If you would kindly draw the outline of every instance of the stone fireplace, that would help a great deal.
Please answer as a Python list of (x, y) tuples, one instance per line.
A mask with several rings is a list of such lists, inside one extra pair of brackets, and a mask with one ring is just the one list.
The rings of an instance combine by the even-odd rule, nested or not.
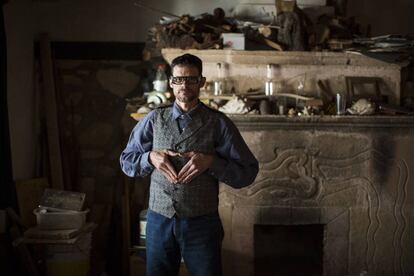
[[(238, 190), (222, 185), (220, 192), (220, 211), (225, 231), (225, 238), (223, 247), (224, 269), (225, 275), (327, 275), (359, 275), (365, 271), (370, 275), (413, 275), (414, 231), (412, 203), (414, 199), (413, 181), (410, 177), (410, 169), (414, 161), (414, 119), (409, 117), (303, 117), (289, 118), (277, 116), (231, 116), (260, 163), (260, 171), (255, 181), (251, 186)], [(303, 273), (303, 267), (307, 268), (307, 273)]]
[[(224, 275), (242, 276), (246, 275), (303, 275), (346, 276), (359, 275), (414, 275), (414, 180), (409, 176), (414, 164), (414, 117), (356, 116), (291, 117), (268, 115), (231, 116), (260, 163), (260, 171), (252, 186), (237, 190), (221, 185), (219, 209), (225, 231), (223, 250)], [(204, 65), (203, 74), (209, 81), (216, 77), (216, 62), (224, 63), (226, 79), (233, 84), (236, 93), (245, 93), (249, 89), (262, 89), (265, 80), (267, 63), (276, 65), (279, 69), (274, 77), (286, 84), (284, 91), (294, 91), (289, 82), (303, 77), (304, 95), (321, 97), (317, 83), (320, 79), (328, 81), (334, 93), (347, 92), (346, 77), (373, 77), (382, 79), (381, 95), (387, 97), (390, 103), (399, 104), (402, 97), (413, 96), (404, 90), (404, 81), (413, 79), (413, 68), (404, 63), (390, 63), (360, 55), (326, 52), (296, 52), (163, 49), (162, 54), (168, 62), (187, 51), (200, 57)], [(306, 273), (300, 270), (300, 266), (308, 267)]]

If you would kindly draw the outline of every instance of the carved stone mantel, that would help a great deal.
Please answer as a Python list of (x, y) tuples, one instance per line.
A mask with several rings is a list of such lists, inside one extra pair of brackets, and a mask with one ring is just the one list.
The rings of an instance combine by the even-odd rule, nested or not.
[(414, 117), (375, 116), (369, 117), (339, 116), (290, 117), (278, 116), (252, 116), (230, 116), (241, 131), (243, 136), (260, 163), (260, 171), (255, 181), (251, 186), (238, 190), (222, 185), (220, 191), (220, 212), (226, 232), (223, 249), (225, 275), (254, 275), (254, 225), (286, 225), (321, 224), (325, 226), (323, 270), (325, 275), (356, 275), (365, 270), (370, 275), (412, 275), (414, 268), (412, 260), (414, 256), (414, 181), (410, 176), (414, 161)]
[(306, 116), (302, 117), (296, 116), (291, 117), (274, 115), (228, 115), (240, 130), (253, 130), (276, 129), (280, 127), (291, 128), (315, 128), (313, 127), (328, 128), (377, 128), (381, 129), (388, 128), (414, 128), (414, 117), (408, 116), (333, 116)]

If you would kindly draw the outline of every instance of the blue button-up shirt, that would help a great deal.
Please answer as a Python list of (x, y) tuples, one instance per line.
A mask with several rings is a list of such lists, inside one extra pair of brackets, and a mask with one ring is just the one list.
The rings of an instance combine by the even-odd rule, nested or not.
[[(211, 175), (215, 177), (220, 181), (229, 185), (235, 188), (240, 188), (251, 184), (254, 180), (258, 172), (258, 162), (249, 149), (233, 122), (226, 116), (221, 116), (213, 130), (215, 134), (214, 136), (216, 153), (212, 164), (208, 171)], [(151, 152), (153, 143), (153, 128), (155, 112), (151, 111), (145, 118), (138, 122), (132, 131), (127, 145), (120, 157), (121, 168), (125, 174), (131, 177), (148, 175), (154, 170), (154, 166), (149, 162), (149, 153)], [(192, 120), (192, 115), (200, 108), (208, 108), (201, 103), (188, 112), (183, 112), (176, 103), (174, 103), (172, 113), (173, 119), (177, 121), (181, 131), (185, 129)]]

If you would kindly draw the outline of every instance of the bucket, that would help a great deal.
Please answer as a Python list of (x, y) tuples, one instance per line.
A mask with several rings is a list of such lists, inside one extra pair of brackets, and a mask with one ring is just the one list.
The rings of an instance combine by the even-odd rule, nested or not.
[(139, 214), (139, 245), (144, 246), (145, 246), (146, 242), (146, 233), (147, 215), (147, 209), (143, 209)]

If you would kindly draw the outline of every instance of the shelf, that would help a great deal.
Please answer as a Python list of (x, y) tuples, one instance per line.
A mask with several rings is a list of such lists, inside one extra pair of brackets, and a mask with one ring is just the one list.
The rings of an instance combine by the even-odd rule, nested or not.
[(170, 63), (175, 57), (185, 53), (193, 54), (201, 58), (206, 63), (219, 63), (217, 62), (232, 64), (260, 64), (265, 65), (271, 63), (271, 64), (290, 65), (332, 65), (355, 66), (382, 66), (399, 68), (407, 65), (407, 61), (400, 64), (394, 63), (389, 63), (355, 53), (329, 52), (291, 51), (287, 52), (269, 51), (254, 51), (232, 50), (196, 50), (194, 49), (186, 50), (170, 48), (163, 48), (162, 53), (163, 57)]

